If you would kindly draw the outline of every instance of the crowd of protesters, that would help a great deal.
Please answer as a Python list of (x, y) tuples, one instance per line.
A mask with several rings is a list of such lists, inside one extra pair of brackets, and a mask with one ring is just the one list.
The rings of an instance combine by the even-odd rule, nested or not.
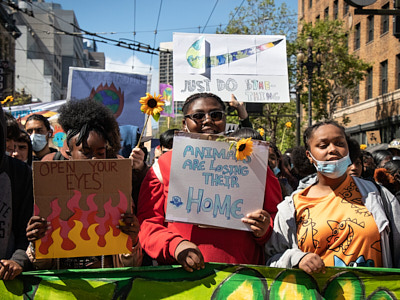
[[(310, 274), (324, 272), (326, 266), (400, 267), (400, 256), (395, 250), (400, 244), (400, 139), (392, 140), (387, 149), (370, 152), (361, 149), (357, 141), (348, 137), (343, 127), (332, 121), (317, 122), (304, 131), (304, 145), (281, 152), (273, 142), (269, 143), (268, 165), (263, 206), (241, 219), (252, 231), (244, 231), (165, 221), (166, 200), (168, 193), (174, 132), (181, 130), (194, 133), (223, 134), (239, 138), (265, 139), (252, 126), (244, 105), (232, 95), (230, 102), (223, 102), (216, 94), (200, 93), (188, 97), (183, 106), (183, 128), (170, 129), (161, 134), (159, 146), (151, 163), (147, 163), (147, 149), (141, 145), (130, 148), (128, 153), (132, 168), (132, 210), (122, 216), (120, 230), (131, 237), (133, 244), (132, 253), (103, 257), (85, 257), (57, 260), (39, 260), (35, 258), (34, 241), (44, 237), (49, 226), (42, 216), (33, 216), (32, 161), (125, 158), (119, 154), (122, 147), (119, 125), (109, 109), (93, 100), (70, 101), (60, 108), (58, 121), (67, 136), (63, 147), (56, 149), (51, 147), (52, 128), (47, 118), (37, 114), (31, 115), (23, 126), (8, 113), (2, 110), (0, 114), (0, 235), (0, 279), (11, 280), (24, 270), (66, 268), (87, 268), (179, 264), (189, 272), (204, 268), (204, 262), (266, 265), (274, 267), (299, 268)], [(240, 125), (235, 132), (225, 132), (227, 104), (238, 113)]]

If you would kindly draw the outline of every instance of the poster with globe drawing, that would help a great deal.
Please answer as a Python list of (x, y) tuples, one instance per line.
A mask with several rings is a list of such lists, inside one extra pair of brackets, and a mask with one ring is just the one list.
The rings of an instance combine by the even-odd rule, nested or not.
[(68, 84), (68, 90), (67, 99), (72, 100), (95, 99), (110, 108), (120, 125), (134, 125), (142, 128), (145, 116), (140, 110), (139, 98), (144, 96), (149, 89), (151, 80), (151, 75), (145, 75), (123, 72), (118, 72), (81, 68), (70, 68)]
[(241, 101), (257, 103), (276, 103), (289, 102), (289, 88), (286, 46), (286, 37), (282, 35), (238, 35), (216, 34), (174, 33), (173, 38), (174, 53), (173, 58), (173, 69), (174, 97), (175, 101), (183, 101), (192, 94), (202, 92), (211, 92), (216, 94), (226, 101), (230, 101), (232, 93)]

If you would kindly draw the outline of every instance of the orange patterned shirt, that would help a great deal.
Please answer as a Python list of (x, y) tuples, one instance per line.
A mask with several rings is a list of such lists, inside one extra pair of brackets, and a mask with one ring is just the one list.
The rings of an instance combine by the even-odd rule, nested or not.
[(307, 188), (294, 196), (294, 202), (296, 210), (297, 235), (299, 248), (304, 252), (309, 252), (318, 254), (322, 259), (326, 266), (358, 266), (381, 267), (382, 263), (381, 246), (380, 235), (374, 219), (372, 215), (364, 205), (361, 199), (361, 195), (351, 176), (347, 176), (346, 180), (334, 191), (327, 195), (320, 198), (311, 198), (306, 196), (310, 187)]

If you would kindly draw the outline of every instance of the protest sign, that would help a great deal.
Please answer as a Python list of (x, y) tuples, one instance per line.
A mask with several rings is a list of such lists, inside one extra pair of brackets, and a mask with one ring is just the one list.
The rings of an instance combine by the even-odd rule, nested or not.
[(67, 99), (70, 100), (95, 99), (111, 109), (120, 125), (134, 125), (142, 128), (144, 123), (144, 115), (140, 110), (140, 105), (139, 101), (146, 93), (150, 85), (151, 76), (122, 72), (115, 72), (83, 68), (70, 68)]
[(209, 34), (174, 33), (173, 40), (174, 54), (173, 58), (174, 82), (174, 101), (183, 101), (191, 94), (201, 92), (212, 92), (218, 95), (225, 101), (230, 101), (232, 93), (236, 96), (239, 101), (258, 103), (276, 103), (289, 102), (289, 86), (285, 36)]
[(163, 97), (164, 103), (164, 108), (162, 112), (160, 113), (162, 116), (173, 117), (175, 116), (174, 111), (173, 89), (172, 85), (160, 83), (160, 93)]
[(106, 255), (131, 252), (132, 246), (131, 238), (116, 228), (119, 223), (122, 213), (130, 211), (132, 200), (131, 196), (132, 176), (130, 159), (106, 159), (102, 160), (42, 161), (33, 163), (33, 176), (35, 205), (34, 214), (44, 218), (49, 222), (51, 227), (43, 238), (36, 242), (36, 258), (51, 258), (74, 257)]
[(194, 272), (185, 272), (182, 267), (172, 266), (158, 266), (127, 268), (41, 271), (24, 272), (13, 280), (0, 281), (0, 294), (3, 299), (145, 299), (214, 299), (253, 299), (257, 300), (270, 299), (358, 299), (362, 300), (367, 299), (400, 299), (400, 269), (390, 268), (350, 267), (326, 267), (326, 272), (309, 274), (298, 268), (292, 269), (273, 268), (264, 266), (206, 263), (205, 268)]
[(166, 221), (173, 221), (191, 223), (250, 231), (250, 227), (240, 220), (247, 214), (263, 207), (266, 179), (269, 146), (265, 141), (253, 140), (253, 153), (242, 161), (236, 161), (235, 148), (229, 150), (230, 145), (227, 141), (205, 140), (214, 139), (218, 136), (177, 132), (174, 138), (174, 147), (172, 155), (170, 179), (166, 217)]

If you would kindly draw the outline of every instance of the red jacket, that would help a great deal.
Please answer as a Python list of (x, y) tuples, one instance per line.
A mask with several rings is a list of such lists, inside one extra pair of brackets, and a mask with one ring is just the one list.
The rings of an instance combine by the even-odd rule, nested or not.
[[(270, 227), (264, 237), (256, 238), (251, 232), (229, 229), (200, 228), (196, 225), (176, 222), (165, 222), (165, 214), (168, 195), (172, 150), (162, 155), (158, 160), (159, 170), (156, 165), (151, 168), (145, 177), (140, 190), (137, 214), (141, 226), (139, 235), (140, 243), (149, 256), (157, 260), (159, 264), (177, 264), (174, 255), (175, 249), (181, 241), (188, 240), (196, 244), (202, 253), (206, 262), (234, 263), (239, 264), (264, 264), (264, 245), (271, 235), (273, 226), (273, 219), (277, 212), (277, 206), (282, 200), (281, 190), (278, 180), (268, 167), (265, 193), (265, 197), (263, 209), (269, 212), (271, 216)], [(163, 184), (158, 178), (157, 170), (161, 172)]]

